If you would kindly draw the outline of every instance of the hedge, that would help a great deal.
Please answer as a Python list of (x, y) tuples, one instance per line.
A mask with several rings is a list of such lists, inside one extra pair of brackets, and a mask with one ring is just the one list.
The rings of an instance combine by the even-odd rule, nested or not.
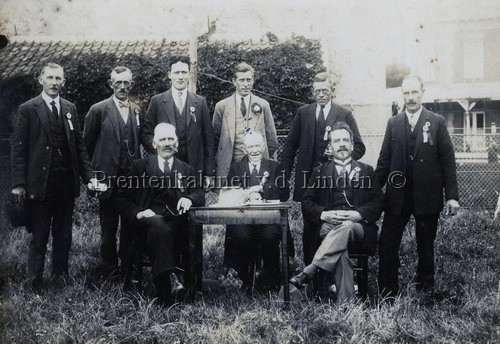
[[(311, 101), (311, 82), (314, 74), (324, 70), (321, 58), (320, 42), (302, 37), (295, 37), (287, 42), (275, 44), (263, 49), (242, 50), (239, 43), (230, 44), (218, 42), (203, 43), (198, 49), (198, 76), (197, 93), (205, 97), (212, 112), (216, 102), (234, 93), (233, 83), (218, 80), (232, 80), (232, 66), (242, 61), (250, 64), (256, 69), (255, 86), (256, 93), (270, 102), (278, 129), (289, 129), (296, 110), (300, 105)], [(60, 58), (55, 57), (53, 61), (65, 67), (66, 83), (61, 95), (77, 105), (81, 122), (91, 105), (110, 96), (112, 92), (107, 83), (111, 69), (117, 65), (125, 65), (134, 72), (134, 86), (130, 95), (131, 99), (136, 102), (146, 111), (150, 97), (171, 87), (166, 70), (167, 55), (153, 57), (141, 55), (126, 55), (119, 57), (109, 53), (92, 53), (75, 56), (71, 55)], [(4, 133), (13, 131), (14, 114), (21, 103), (39, 94), (40, 88), (35, 75), (15, 75), (14, 77), (0, 81), (0, 126)], [(269, 95), (273, 95), (290, 100), (279, 99)]]

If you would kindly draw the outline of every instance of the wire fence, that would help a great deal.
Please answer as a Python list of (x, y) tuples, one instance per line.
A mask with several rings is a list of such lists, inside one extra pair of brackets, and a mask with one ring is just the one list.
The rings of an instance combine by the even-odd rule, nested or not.
[[(494, 209), (497, 201), (500, 190), (500, 134), (474, 135), (452, 135), (457, 163), (457, 176), (459, 188), (461, 206), (467, 208), (481, 210)], [(3, 206), (5, 197), (12, 190), (10, 163), (10, 139), (5, 134), (0, 140), (0, 199)], [(375, 166), (383, 138), (383, 134), (362, 136), (367, 149), (362, 161)], [(280, 131), (278, 137), (278, 149), (275, 157), (279, 162), (286, 138), (286, 132)], [(82, 184), (82, 201), (92, 208), (97, 209), (96, 204), (93, 200), (86, 199), (84, 187)], [(293, 188), (294, 181), (292, 173), (291, 184)]]

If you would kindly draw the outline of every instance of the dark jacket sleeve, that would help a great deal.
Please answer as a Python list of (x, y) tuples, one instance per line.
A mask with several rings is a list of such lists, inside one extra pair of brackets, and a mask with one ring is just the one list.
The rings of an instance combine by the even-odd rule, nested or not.
[(301, 122), (301, 110), (299, 109), (296, 114), (293, 121), (291, 129), (285, 141), (281, 157), (281, 167), (284, 171), (288, 181), (290, 179), (297, 150), (298, 150), (300, 142)]
[(205, 205), (205, 194), (200, 183), (199, 179), (196, 174), (194, 168), (186, 164), (187, 170), (187, 176), (189, 176), (189, 180), (197, 181), (194, 183), (189, 183), (186, 193), (180, 196), (188, 198), (192, 201), (192, 206), (201, 206)]
[(441, 170), (444, 182), (445, 198), (447, 200), (454, 199), (458, 201), (459, 197), (456, 170), (456, 163), (453, 144), (451, 138), (447, 129), (445, 121), (443, 117), (439, 115), (438, 120), (439, 123), (437, 137), (438, 145), (438, 153)]
[[(117, 212), (121, 215), (126, 222), (132, 222), (136, 221), (136, 217), (139, 212), (145, 210), (137, 204), (137, 193), (142, 191), (140, 189), (131, 187), (128, 182), (124, 183), (119, 183), (119, 188), (117, 192), (114, 202), (115, 208)], [(127, 174), (126, 181), (133, 181), (132, 184), (137, 180), (140, 180), (139, 176), (140, 176), (142, 170), (143, 162), (140, 160), (134, 160), (130, 166)]]
[[(90, 166), (90, 162), (84, 142), (80, 128), (79, 120), (72, 121), (75, 128), (74, 132), (75, 138), (75, 146), (78, 162), (79, 169), (79, 173), (82, 179), (87, 184), (93, 176), (93, 172)], [(77, 114), (76, 106), (72, 105), (72, 113)]]
[(90, 161), (92, 159), (94, 152), (96, 143), (101, 131), (101, 118), (100, 111), (97, 110), (94, 104), (89, 110), (89, 111), (85, 117), (83, 136), (84, 141)]
[(347, 117), (346, 122), (349, 126), (351, 129), (353, 133), (354, 149), (352, 153), (352, 157), (354, 160), (358, 160), (362, 158), (364, 156), (366, 149), (361, 137), (357, 124), (357, 122), (351, 112)]
[(317, 176), (321, 176), (321, 166), (314, 169), (309, 180), (308, 185), (301, 203), (302, 207), (303, 216), (311, 223), (316, 224), (322, 223), (320, 218), (322, 213), (325, 209), (325, 206), (321, 205), (319, 200), (320, 194), (320, 187), (319, 183)]
[(19, 107), (17, 121), (11, 140), (11, 153), (12, 187), (14, 187), (27, 184), (27, 163), (29, 144), (29, 110), (25, 104), (24, 104)]
[(146, 113), (143, 128), (143, 133), (142, 142), (144, 147), (149, 153), (154, 154), (156, 153), (152, 145), (154, 134), (154, 129), (158, 121), (157, 117), (158, 115), (158, 96), (152, 96), (148, 109)]
[(375, 223), (380, 217), (382, 212), (383, 206), (383, 201), (384, 195), (380, 186), (377, 180), (376, 180), (374, 171), (371, 166), (367, 166), (366, 171), (363, 177), (365, 178), (360, 184), (361, 189), (357, 192), (367, 192), (369, 193), (367, 202), (361, 205), (355, 210), (359, 212), (362, 216), (364, 222), (369, 223)]
[(214, 130), (212, 125), (212, 121), (205, 98), (201, 97), (202, 103), (202, 114), (203, 136), (204, 162), (204, 175), (211, 176), (215, 175), (215, 154), (217, 147), (215, 147), (215, 139)]
[(392, 155), (391, 146), (392, 139), (391, 134), (392, 130), (391, 121), (390, 119), (387, 123), (386, 129), (378, 160), (375, 172), (375, 177), (381, 188), (385, 185), (390, 172)]

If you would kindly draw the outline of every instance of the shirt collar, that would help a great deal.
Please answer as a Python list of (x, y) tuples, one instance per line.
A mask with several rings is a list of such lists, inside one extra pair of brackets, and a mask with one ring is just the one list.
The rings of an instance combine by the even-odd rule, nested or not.
[(114, 94), (113, 96), (113, 100), (117, 107), (120, 109), (120, 108), (119, 104), (123, 102), (124, 103), (129, 103), (128, 97), (127, 100), (123, 101), (119, 100)]
[[(327, 118), (331, 108), (332, 103), (331, 99), (324, 107), (323, 110), (325, 118), (325, 119)], [(316, 109), (316, 116), (317, 118), (320, 112), (321, 108), (322, 107), (318, 104), (317, 104)]]
[(332, 160), (338, 165), (345, 166), (351, 163), (352, 159), (353, 158), (349, 157), (343, 161), (335, 158)]
[(56, 98), (52, 98), (44, 92), (43, 93), (43, 90), (41, 94), (43, 99), (50, 109), (51, 107), (51, 102), (54, 101), (57, 108), (61, 107), (60, 106), (60, 99), (59, 94)]
[(413, 115), (414, 121), (415, 124), (418, 120), (422, 112), (423, 108), (423, 106), (421, 106), (419, 110), (417, 110), (414, 114), (410, 114), (406, 108), (405, 110), (406, 116), (407, 116), (409, 120), (412, 115)]
[[(237, 104), (240, 105), (242, 96), (241, 96), (237, 93), (235, 93), (236, 95)], [(250, 94), (247, 94), (249, 95), (243, 97), (243, 98), (245, 102), (245, 104), (248, 104), (250, 101)]]
[(157, 155), (158, 165), (161, 171), (164, 172), (164, 162), (167, 161), (168, 161), (169, 167), (172, 169), (174, 159), (173, 155), (170, 159), (165, 159), (159, 155)]
[(259, 171), (260, 171), (261, 162), (257, 163), (253, 164), (255, 163), (250, 162), (250, 160), (248, 160), (248, 164), (250, 172), (252, 172), (254, 164), (256, 167), (258, 172)]

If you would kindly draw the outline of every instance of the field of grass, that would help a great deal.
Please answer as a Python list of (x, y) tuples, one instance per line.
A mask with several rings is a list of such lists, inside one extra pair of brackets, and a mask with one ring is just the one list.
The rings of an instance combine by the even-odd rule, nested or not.
[[(146, 296), (121, 292), (121, 285), (100, 280), (95, 273), (99, 263), (98, 243), (99, 239), (98, 219), (93, 205), (84, 201), (79, 204), (76, 212), (70, 263), (70, 278), (64, 281), (52, 282), (38, 295), (24, 289), (23, 282), (26, 272), (27, 247), (30, 237), (24, 229), (4, 227), (0, 234), (0, 274), (2, 285), (0, 343), (351, 343), (466, 343), (470, 342), (493, 343), (500, 341), (500, 226), (491, 224), (492, 212), (463, 211), (454, 217), (441, 219), (436, 248), (438, 298), (433, 303), (425, 302), (415, 293), (410, 281), (414, 274), (416, 261), (415, 239), (412, 227), (405, 234), (401, 251), (402, 265), (400, 269), (402, 295), (392, 305), (376, 302), (376, 282), (377, 258), (371, 258), (369, 300), (365, 304), (357, 302), (341, 306), (327, 300), (295, 302), (285, 309), (274, 294), (247, 296), (237, 291), (231, 291), (199, 296), (194, 303), (161, 308)], [(224, 270), (222, 264), (224, 228), (213, 226), (205, 229), (204, 266), (204, 277), (215, 278)], [(296, 245), (300, 244), (300, 215), (296, 206), (291, 216)], [(294, 265), (301, 267), (299, 256)], [(51, 266), (49, 258), (45, 270)]]

